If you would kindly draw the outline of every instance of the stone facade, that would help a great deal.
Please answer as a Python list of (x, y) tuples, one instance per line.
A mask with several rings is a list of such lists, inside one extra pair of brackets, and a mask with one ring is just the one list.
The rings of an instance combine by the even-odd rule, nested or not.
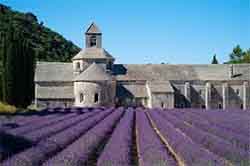
[(250, 64), (238, 64), (232, 65), (226, 64), (208, 65), (210, 64), (200, 65), (182, 65), (160, 64), (143, 64), (139, 65), (121, 64), (114, 64), (115, 59), (102, 47), (102, 34), (99, 28), (93, 22), (85, 33), (86, 45), (79, 53), (72, 58), (72, 63), (38, 62), (35, 75), (35, 101), (37, 105), (58, 106), (75, 106), (82, 107), (113, 106), (117, 105), (128, 106), (160, 107), (169, 108), (193, 108), (216, 109), (232, 109), (237, 108), (246, 109), (250, 109)]

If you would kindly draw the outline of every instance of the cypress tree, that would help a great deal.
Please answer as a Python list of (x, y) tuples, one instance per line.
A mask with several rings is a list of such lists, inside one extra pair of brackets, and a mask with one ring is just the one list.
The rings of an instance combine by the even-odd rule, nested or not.
[(216, 57), (216, 53), (213, 57), (212, 62), (212, 64), (218, 64), (218, 61)]
[(10, 27), (7, 33), (6, 44), (8, 43), (8, 45), (6, 47), (6, 59), (4, 69), (5, 67), (5, 73), (4, 71), (5, 77), (5, 99), (7, 103), (12, 104), (14, 105), (15, 103), (15, 82), (15, 62), (15, 58), (16, 52), (14, 36), (13, 34), (14, 32), (12, 27)]
[(27, 107), (31, 102), (34, 96), (34, 85), (33, 81), (34, 77), (35, 52), (32, 47), (29, 41), (25, 39), (24, 34), (20, 31), (15, 31), (11, 25), (5, 33), (6, 37), (1, 37), (0, 45), (2, 49), (0, 49), (0, 54), (2, 61), (3, 69), (1, 78), (2, 90), (1, 88), (2, 99), (4, 102), (20, 107)]
[(1, 72), (0, 75), (1, 76), (0, 79), (0, 100), (4, 101), (5, 97), (5, 93), (4, 88), (5, 90), (4, 71), (5, 55), (6, 50), (5, 45), (6, 47), (5, 37), (4, 33), (0, 33), (0, 56), (1, 62), (0, 66), (2, 70), (0, 72)]
[(28, 105), (30, 101), (29, 99), (30, 93), (30, 84), (29, 73), (31, 69), (31, 67), (29, 61), (31, 54), (32, 50), (29, 45), (29, 42), (26, 40), (24, 40), (23, 43), (23, 62), (22, 67), (23, 71), (22, 80), (21, 80), (23, 83), (23, 89), (25, 89), (25, 92), (23, 94), (24, 98), (23, 99), (23, 105), (24, 107)]
[(34, 75), (35, 61), (35, 57), (37, 53), (34, 49), (31, 49), (30, 45), (30, 43), (27, 51), (29, 51), (29, 56), (27, 58), (27, 64), (28, 68), (27, 73), (27, 90), (28, 88), (27, 93), (28, 91), (27, 98), (28, 96), (27, 101), (27, 102), (25, 103), (30, 104), (31, 102), (34, 98)]
[(16, 41), (16, 50), (18, 50), (16, 55), (15, 66), (15, 95), (16, 101), (15, 105), (21, 107), (22, 107), (24, 101), (24, 97), (26, 89), (24, 89), (24, 84), (25, 84), (23, 80), (24, 70), (23, 72), (24, 61), (25, 59), (23, 57), (23, 46), (22, 48), (23, 42), (23, 38), (20, 32), (16, 33), (17, 40)]

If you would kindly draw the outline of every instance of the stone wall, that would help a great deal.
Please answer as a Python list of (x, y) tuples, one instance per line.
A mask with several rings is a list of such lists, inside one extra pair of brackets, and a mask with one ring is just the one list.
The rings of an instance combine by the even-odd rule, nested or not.
[(38, 108), (41, 107), (48, 107), (52, 108), (59, 107), (65, 108), (68, 107), (72, 107), (74, 104), (74, 99), (37, 99), (36, 102), (36, 104)]
[(166, 108), (170, 108), (168, 109), (174, 108), (174, 94), (172, 93), (155, 93), (151, 94), (152, 96), (151, 100), (152, 108), (157, 107)]
[[(88, 107), (106, 106), (110, 106), (114, 105), (115, 92), (114, 84), (109, 83), (105, 82), (75, 82), (74, 85), (75, 105), (75, 106)], [(83, 99), (84, 100), (80, 101), (81, 96), (80, 98), (81, 93), (83, 95)], [(95, 101), (96, 95), (98, 95), (98, 101)]]
[[(218, 109), (222, 109), (222, 108), (226, 109), (230, 108), (231, 109), (235, 108), (239, 109), (239, 108), (243, 109), (250, 108), (250, 94), (249, 85), (250, 85), (249, 81), (241, 81), (237, 80), (238, 81), (190, 81), (188, 84), (183, 82), (174, 82), (172, 83), (174, 87), (175, 91), (175, 107), (188, 107), (197, 108)], [(190, 101), (190, 106), (188, 105)]]

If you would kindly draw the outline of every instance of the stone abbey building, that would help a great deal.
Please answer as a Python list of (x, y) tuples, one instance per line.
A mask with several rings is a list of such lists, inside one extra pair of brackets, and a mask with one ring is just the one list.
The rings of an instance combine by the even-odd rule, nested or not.
[(185, 65), (161, 64), (115, 64), (115, 58), (106, 51), (102, 46), (102, 34), (99, 28), (93, 22), (85, 33), (86, 42), (86, 47), (72, 58), (72, 63), (46, 62), (37, 62), (35, 77), (35, 101), (37, 105), (44, 105), (52, 107), (61, 106), (78, 106), (82, 107), (109, 106), (119, 105), (126, 106), (162, 107), (167, 108), (195, 108), (218, 109), (239, 108), (246, 109), (250, 109), (250, 64), (236, 64), (232, 65), (228, 64), (189, 64)]

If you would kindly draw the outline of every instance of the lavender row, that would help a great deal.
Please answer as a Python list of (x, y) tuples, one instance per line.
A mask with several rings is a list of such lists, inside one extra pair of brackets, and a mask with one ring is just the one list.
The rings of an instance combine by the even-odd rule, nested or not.
[(226, 140), (211, 134), (207, 132), (205, 132), (196, 127), (192, 126), (191, 124), (185, 123), (185, 121), (180, 120), (167, 112), (161, 111), (157, 111), (160, 115), (164, 117), (166, 122), (168, 122), (172, 123), (175, 127), (179, 129), (194, 141), (207, 149), (212, 152), (238, 165), (244, 162), (249, 162), (249, 156), (248, 152), (244, 151), (241, 149), (233, 147), (231, 143), (230, 142)]
[[(9, 130), (3, 130), (3, 131), (0, 135), (2, 137), (0, 140), (0, 146), (5, 147), (0, 153), (1, 158), (4, 159), (13, 155), (14, 154), (19, 152), (26, 148), (30, 147), (31, 145), (35, 143), (36, 139), (31, 136), (35, 136), (33, 135), (28, 135), (31, 133), (37, 133), (41, 134), (48, 133), (47, 135), (49, 135), (49, 131), (44, 130), (43, 131), (43, 127), (44, 125), (46, 129), (49, 127), (53, 126), (53, 124), (58, 124), (56, 123), (64, 122), (64, 120), (70, 120), (68, 119), (73, 118), (77, 115), (73, 114), (68, 114), (64, 116), (54, 115), (54, 119), (52, 119), (52, 116), (47, 116), (50, 118), (43, 119), (45, 118), (41, 118), (38, 122), (33, 122), (33, 124), (31, 124), (13, 129)], [(7, 140), (8, 139), (10, 140), (6, 143), (8, 144), (1, 143), (1, 139), (3, 142)], [(41, 128), (43, 132), (44, 131), (44, 133), (39, 133)], [(11, 144), (15, 144), (15, 148), (13, 145)], [(42, 120), (47, 120), (45, 121), (40, 121)], [(50, 132), (52, 128), (50, 128)], [(45, 126), (48, 125), (47, 127)]]
[(25, 113), (18, 115), (8, 116), (0, 116), (0, 129), (2, 125), (2, 128), (8, 129), (25, 126), (27, 125), (34, 124), (38, 121), (46, 121), (50, 119), (53, 119), (62, 115), (65, 115), (69, 113), (83, 113), (91, 111), (93, 111), (92, 109), (90, 110), (87, 108), (76, 108), (72, 107), (74, 108), (64, 108), (66, 109), (60, 108), (61, 109), (57, 108), (58, 109), (47, 108), (35, 113)]
[(123, 112), (122, 110), (115, 110), (115, 111), (101, 122), (94, 127), (76, 141), (61, 152), (59, 153), (55, 156), (44, 163), (43, 162), (43, 166), (60, 165), (80, 166), (85, 165), (91, 154), (98, 146), (105, 137), (106, 136), (108, 132), (110, 132), (116, 121), (122, 116)]
[(53, 124), (57, 123), (66, 119), (67, 119), (77, 116), (76, 114), (69, 114), (62, 116), (54, 115), (52, 119), (51, 117), (46, 118), (42, 118), (38, 120), (33, 123), (31, 123), (27, 125), (19, 127), (14, 129), (8, 130), (8, 133), (14, 135), (23, 135), (34, 130), (39, 129), (43, 127), (52, 125)]
[(137, 135), (138, 141), (138, 145), (139, 157), (140, 165), (144, 166), (161, 165), (176, 166), (177, 164), (174, 157), (170, 155), (169, 151), (166, 148), (162, 143), (157, 135), (151, 126), (146, 116), (146, 114), (142, 111), (137, 111), (136, 114)]
[(209, 122), (210, 121), (207, 121), (205, 117), (199, 117), (192, 115), (194, 114), (187, 113), (183, 111), (169, 111), (167, 112), (171, 115), (173, 115), (177, 118), (183, 121), (186, 121), (191, 124), (198, 128), (215, 135), (220, 137), (231, 142), (231, 143), (234, 147), (244, 149), (242, 150), (249, 151), (250, 149), (250, 144), (249, 137), (244, 136), (227, 129), (219, 127), (219, 126)]
[(226, 123), (231, 122), (237, 122), (239, 120), (243, 120), (241, 121), (245, 122), (249, 121), (250, 116), (248, 114), (244, 114), (244, 112), (240, 113), (240, 112), (235, 113), (237, 112), (226, 110), (221, 111), (217, 110), (214, 110), (210, 109), (212, 110), (196, 109), (184, 109), (188, 112), (205, 115), (211, 116), (213, 117), (213, 115), (217, 115), (218, 116), (214, 117), (215, 118), (222, 121)]
[(40, 141), (37, 145), (30, 148), (22, 152), (17, 154), (6, 160), (2, 163), (2, 166), (16, 166), (23, 165), (21, 166), (39, 165), (50, 157), (59, 152), (66, 147), (72, 143), (94, 126), (112, 112), (112, 110), (108, 111), (104, 111), (99, 113), (95, 116), (91, 117), (84, 121), (61, 132), (47, 138), (47, 139)]
[[(248, 137), (250, 137), (249, 126), (249, 119), (248, 121), (244, 121), (239, 118), (237, 121), (233, 118), (232, 117), (228, 117), (224, 114), (220, 114), (215, 112), (207, 111), (200, 111), (189, 109), (191, 110), (186, 110), (189, 112), (187, 113), (192, 113), (202, 117), (204, 117), (209, 121), (217, 125), (222, 127), (227, 128), (242, 135), (244, 135)], [(230, 114), (229, 111), (228, 114)]]
[(116, 127), (111, 137), (100, 156), (98, 159), (97, 166), (109, 165), (120, 166), (130, 166), (131, 164), (131, 153), (132, 139), (134, 112), (132, 109), (128, 109), (130, 110), (127, 110), (124, 116), (120, 121)]
[(167, 121), (155, 111), (149, 111), (149, 113), (157, 127), (166, 140), (174, 150), (177, 155), (181, 158), (186, 165), (210, 165), (208, 164), (215, 165), (226, 165), (226, 161), (221, 158), (218, 156), (208, 151), (198, 144), (193, 142), (191, 139), (178, 129), (174, 127), (175, 126)]
[[(249, 120), (250, 116), (250, 112), (246, 110), (236, 109), (228, 109), (224, 110), (210, 109), (212, 110), (207, 110), (209, 111), (217, 114), (226, 115), (224, 116), (231, 118), (229, 119), (233, 118), (240, 119), (247, 121)], [(199, 111), (198, 109), (197, 111)]]
[(57, 123), (53, 125), (47, 126), (40, 129), (35, 130), (24, 135), (23, 137), (26, 139), (31, 141), (35, 143), (52, 135), (62, 131), (77, 124), (78, 123), (83, 121), (90, 117), (91, 117), (97, 114), (99, 112), (97, 111), (93, 112), (90, 112), (80, 115), (72, 117), (68, 119), (66, 119)]
[(29, 125), (33, 123), (36, 123), (37, 120), (40, 120), (45, 118), (46, 119), (54, 118), (55, 117), (59, 115), (57, 114), (58, 115), (52, 114), (54, 115), (48, 115), (45, 117), (46, 116), (32, 115), (28, 116), (20, 115), (14, 115), (7, 118), (7, 117), (2, 121), (0, 122), (0, 126), (2, 129), (9, 130), (13, 128), (21, 127), (27, 125)]

